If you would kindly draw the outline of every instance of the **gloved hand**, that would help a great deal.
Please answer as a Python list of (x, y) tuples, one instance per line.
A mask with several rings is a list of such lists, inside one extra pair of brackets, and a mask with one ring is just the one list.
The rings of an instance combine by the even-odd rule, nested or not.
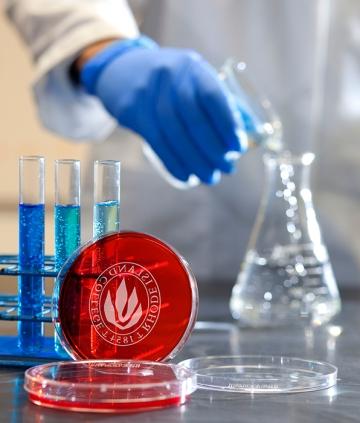
[(120, 124), (141, 135), (149, 144), (173, 176), (181, 181), (187, 181), (190, 175), (196, 175), (204, 184), (215, 184), (220, 178), (220, 172), (231, 173), (235, 168), (230, 156), (235, 152), (239, 154), (242, 150), (239, 132), (239, 122), (235, 118), (228, 99), (213, 68), (196, 53), (188, 50), (160, 48), (145, 37), (145, 44), (140, 41), (134, 40), (115, 42), (89, 60), (81, 70), (80, 79), (88, 92), (99, 97), (110, 114), (114, 116)]

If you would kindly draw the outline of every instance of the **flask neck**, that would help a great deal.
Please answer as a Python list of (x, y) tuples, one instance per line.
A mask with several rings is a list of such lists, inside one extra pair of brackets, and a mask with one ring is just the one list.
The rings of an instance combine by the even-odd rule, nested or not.
[(291, 206), (295, 204), (298, 197), (307, 203), (312, 201), (310, 186), (310, 175), (311, 165), (315, 157), (313, 153), (308, 153), (298, 156), (293, 156), (286, 152), (278, 155), (274, 154), (265, 154), (264, 159), (268, 195), (275, 196), (275, 198), (281, 198)]
[(312, 195), (310, 187), (310, 168), (314, 158), (314, 154), (308, 153), (298, 156), (291, 156), (288, 152), (280, 155), (264, 155), (266, 181), (263, 196), (250, 242), (250, 248), (266, 254), (277, 246), (290, 248), (290, 246), (297, 248), (301, 245), (305, 246), (311, 244), (322, 244), (320, 229), (318, 223), (312, 200)]

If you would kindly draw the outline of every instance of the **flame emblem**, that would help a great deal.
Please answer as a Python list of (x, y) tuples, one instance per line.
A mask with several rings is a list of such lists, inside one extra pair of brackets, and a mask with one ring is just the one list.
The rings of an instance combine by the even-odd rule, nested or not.
[(115, 303), (113, 304), (110, 293), (108, 290), (104, 306), (104, 311), (106, 319), (115, 326), (123, 330), (130, 328), (138, 322), (142, 315), (142, 307), (139, 301), (135, 286), (133, 289), (129, 297), (128, 294), (125, 278), (123, 278), (116, 293)]

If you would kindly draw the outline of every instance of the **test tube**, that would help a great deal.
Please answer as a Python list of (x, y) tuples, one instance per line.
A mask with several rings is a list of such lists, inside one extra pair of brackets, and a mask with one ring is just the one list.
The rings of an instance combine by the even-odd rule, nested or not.
[(120, 162), (111, 160), (100, 160), (94, 162), (94, 199), (93, 222), (93, 236), (98, 237), (106, 234), (110, 232), (115, 232), (119, 231), (120, 225)]
[(71, 159), (55, 160), (55, 206), (54, 210), (55, 228), (55, 266), (58, 271), (67, 259), (80, 245), (81, 240), (80, 217), (80, 161)]
[[(81, 240), (80, 209), (80, 161), (71, 159), (63, 159), (59, 160), (55, 160), (55, 197), (54, 216), (55, 238), (55, 266), (57, 271), (59, 271), (67, 259), (80, 245)], [(66, 355), (66, 354), (56, 333), (55, 332), (54, 343), (56, 352), (61, 355)]]
[[(44, 190), (44, 158), (37, 156), (25, 156), (19, 158), (19, 264), (20, 270), (28, 274), (19, 276), (18, 294), (19, 308), (19, 314), (23, 317), (30, 319), (41, 314), (43, 305), (44, 287), (43, 278), (36, 273), (40, 272), (43, 268), (44, 262), (44, 239), (45, 217)], [(43, 322), (25, 321), (20, 320), (18, 324), (18, 346), (24, 352), (31, 352), (38, 351), (42, 348), (43, 332)]]

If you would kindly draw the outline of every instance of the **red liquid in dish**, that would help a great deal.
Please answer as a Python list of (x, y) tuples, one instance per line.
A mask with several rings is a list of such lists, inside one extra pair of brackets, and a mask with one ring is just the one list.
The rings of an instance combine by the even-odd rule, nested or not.
[(196, 388), (195, 375), (189, 370), (179, 366), (147, 361), (121, 360), (96, 360), (94, 361), (82, 361), (51, 363), (37, 366), (27, 370), (25, 374), (24, 387), (28, 394), (30, 401), (38, 405), (74, 411), (99, 412), (129, 412), (142, 411), (171, 406), (175, 406), (184, 403)]
[(102, 404), (104, 403), (97, 404), (79, 401), (60, 401), (54, 400), (31, 394), (30, 393), (29, 400), (34, 403), (34, 404), (49, 408), (62, 409), (69, 411), (92, 412), (104, 412), (106, 413), (123, 412), (129, 413), (134, 412), (148, 411), (159, 408), (163, 408), (173, 406), (178, 406), (184, 403), (188, 398), (176, 397), (167, 399), (150, 401), (144, 401), (132, 403), (120, 403)]
[(84, 248), (72, 263), (62, 280), (58, 305), (58, 317), (65, 342), (75, 358), (86, 359), (130, 359), (159, 361), (173, 356), (183, 345), (190, 334), (195, 321), (197, 308), (197, 290), (195, 281), (186, 264), (171, 248), (161, 241), (148, 235), (132, 232), (123, 232), (109, 235)]

